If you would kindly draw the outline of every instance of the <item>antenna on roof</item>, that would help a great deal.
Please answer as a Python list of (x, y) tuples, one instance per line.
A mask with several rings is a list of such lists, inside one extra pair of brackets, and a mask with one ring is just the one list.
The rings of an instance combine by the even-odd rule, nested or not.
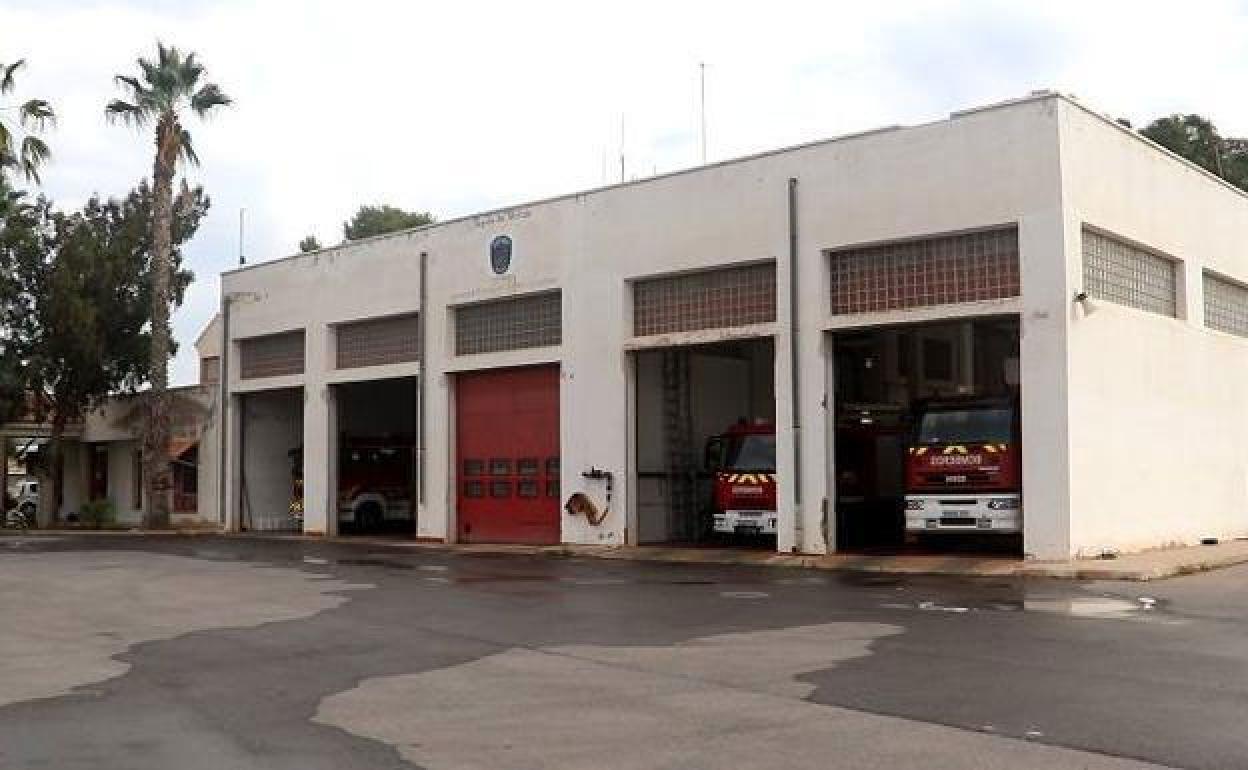
[(699, 62), (700, 80), (700, 120), (701, 142), (701, 161), (704, 166), (707, 161), (707, 140), (706, 117), (705, 80), (706, 67), (705, 62)]
[(625, 115), (621, 112), (620, 123), (620, 153), (619, 157), (620, 171), (620, 182), (623, 183), (626, 181), (625, 176)]
[(239, 265), (242, 266), (246, 264), (246, 261), (244, 249), (244, 234), (245, 208), (240, 208), (239, 215)]

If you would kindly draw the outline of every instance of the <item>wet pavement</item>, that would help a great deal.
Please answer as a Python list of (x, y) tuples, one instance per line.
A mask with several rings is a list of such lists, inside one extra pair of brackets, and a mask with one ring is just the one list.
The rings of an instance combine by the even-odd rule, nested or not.
[(0, 768), (218, 768), (933, 767), (1248, 767), (1248, 566), (1150, 584), (884, 576), (784, 569), (416, 551), (371, 545), (201, 536), (124, 538), (77, 536), (0, 537)]

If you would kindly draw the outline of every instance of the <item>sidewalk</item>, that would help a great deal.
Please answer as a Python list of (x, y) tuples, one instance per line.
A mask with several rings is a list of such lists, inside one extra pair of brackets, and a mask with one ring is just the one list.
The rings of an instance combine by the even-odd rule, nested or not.
[[(93, 535), (121, 537), (169, 536), (213, 536), (342, 543), (455, 554), (490, 554), (560, 558), (589, 558), (668, 563), (740, 565), (746, 566), (817, 569), (832, 571), (910, 575), (940, 575), (970, 577), (1030, 577), (1087, 580), (1149, 581), (1248, 563), (1248, 539), (1227, 541), (1217, 545), (1184, 547), (1127, 554), (1114, 559), (1041, 561), (967, 555), (899, 554), (885, 555), (863, 554), (799, 555), (747, 549), (640, 546), (551, 545), (547, 546), (422, 543), (403, 539), (342, 536), (329, 538), (291, 534), (252, 533), (228, 535), (199, 529), (146, 532), (135, 530), (58, 530), (28, 531), (26, 537)], [(24, 536), (15, 530), (0, 530), (0, 538)]]
[[(1123, 555), (1117, 558), (1056, 561), (1032, 561), (999, 557), (919, 554), (878, 555), (845, 553), (822, 556), (785, 554), (768, 551), (727, 548), (692, 548), (688, 547), (564, 545), (544, 546), (417, 543), (405, 540), (359, 537), (335, 537), (332, 541), (467, 554), (473, 553), (592, 558), (669, 563), (714, 564), (813, 569), (850, 572), (910, 575), (940, 575), (970, 577), (1029, 577), (1086, 580), (1149, 581), (1248, 563), (1248, 540), (1225, 541), (1217, 545), (1182, 547)], [(272, 535), (254, 534), (245, 536), (305, 539), (302, 535)]]

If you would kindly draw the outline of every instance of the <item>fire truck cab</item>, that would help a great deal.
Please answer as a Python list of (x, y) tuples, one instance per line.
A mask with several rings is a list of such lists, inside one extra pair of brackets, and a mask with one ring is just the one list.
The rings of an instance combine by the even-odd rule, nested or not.
[(907, 534), (968, 533), (1016, 534), (1022, 531), (1021, 490), (1021, 447), (1017, 403), (1010, 399), (959, 399), (927, 402), (917, 411), (905, 461), (905, 519)]
[(776, 494), (776, 439), (774, 422), (762, 420), (749, 421), (741, 420), (722, 434), (712, 437), (707, 441), (705, 457), (707, 469), (713, 477), (712, 531), (718, 534), (753, 535), (774, 535), (777, 531)]

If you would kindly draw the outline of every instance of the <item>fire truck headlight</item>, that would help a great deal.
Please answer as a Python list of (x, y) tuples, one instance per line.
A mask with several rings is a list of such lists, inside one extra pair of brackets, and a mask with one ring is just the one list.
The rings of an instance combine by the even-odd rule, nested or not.
[(905, 509), (909, 511), (919, 511), (924, 509), (924, 505), (922, 500), (906, 500)]
[(997, 499), (988, 501), (987, 507), (991, 510), (1016, 510), (1020, 507), (1019, 500), (1015, 499)]

